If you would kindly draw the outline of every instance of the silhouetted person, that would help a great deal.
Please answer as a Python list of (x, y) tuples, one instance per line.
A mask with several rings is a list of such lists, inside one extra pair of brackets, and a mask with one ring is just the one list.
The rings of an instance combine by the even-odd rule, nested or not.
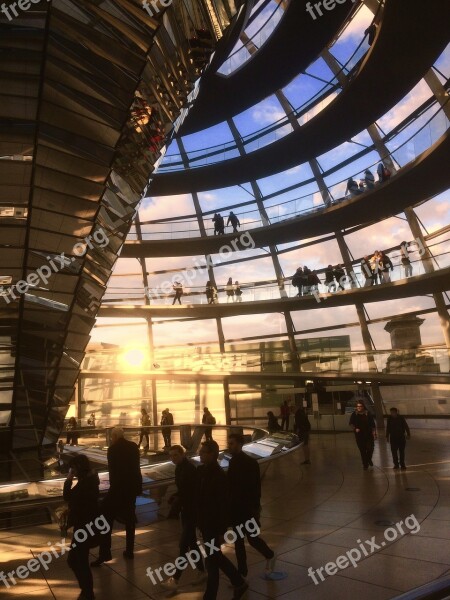
[(337, 291), (342, 291), (346, 288), (344, 288), (344, 284), (346, 279), (346, 274), (344, 269), (342, 265), (336, 265), (336, 267), (334, 267), (333, 273), (337, 283)]
[(100, 542), (99, 558), (90, 565), (97, 567), (111, 559), (111, 537), (114, 520), (118, 517), (125, 523), (126, 533), (126, 549), (123, 553), (124, 557), (128, 559), (134, 558), (135, 522), (136, 524), (135, 507), (136, 497), (142, 493), (142, 477), (140, 469), (140, 459), (139, 450), (136, 444), (125, 439), (123, 429), (116, 427), (111, 431), (111, 445), (107, 452), (110, 486), (108, 492), (102, 503), (101, 509), (110, 526), (109, 534), (102, 535)]
[(318, 287), (321, 283), (321, 282), (316, 272), (314, 271), (313, 271), (309, 273), (308, 278), (308, 286), (311, 293), (316, 292), (318, 291)]
[(413, 272), (413, 269), (410, 258), (409, 259), (408, 245), (406, 241), (402, 241), (400, 248), (401, 254), (401, 262), (404, 269), (405, 276), (406, 278), (412, 276)]
[(272, 411), (268, 411), (267, 413), (268, 421), (267, 428), (269, 432), (271, 434), (277, 431), (280, 431), (281, 429), (280, 425), (277, 418)]
[(365, 30), (364, 35), (368, 35), (368, 43), (370, 47), (373, 43), (377, 32), (377, 26), (374, 22)]
[(71, 417), (68, 422), (66, 426), (67, 435), (66, 440), (66, 444), (71, 446), (78, 445), (78, 433), (75, 431), (78, 429), (78, 425), (77, 421), (75, 417)]
[(177, 300), (180, 305), (181, 305), (181, 298), (183, 294), (183, 286), (181, 282), (177, 281), (173, 284), (173, 289), (175, 293), (174, 299), (173, 300), (172, 304), (173, 306)]
[(224, 536), (229, 523), (228, 510), (229, 506), (228, 499), (228, 489), (226, 475), (218, 464), (219, 448), (215, 441), (207, 441), (202, 443), (200, 450), (201, 465), (198, 469), (198, 502), (197, 521), (204, 542), (212, 542), (216, 548), (212, 554), (208, 552), (206, 563), (208, 578), (203, 600), (216, 600), (219, 586), (219, 570), (223, 572), (230, 581), (234, 588), (233, 600), (239, 600), (244, 594), (248, 588), (247, 584), (231, 561), (222, 554), (220, 547), (224, 540)]
[(361, 261), (361, 271), (364, 278), (364, 287), (374, 285), (373, 271), (372, 270), (370, 261), (370, 257), (366, 254)]
[(382, 183), (390, 179), (391, 174), (389, 169), (388, 169), (382, 161), (378, 165), (377, 169), (378, 179), (379, 177), (379, 182)]
[(171, 433), (172, 431), (170, 427), (164, 427), (167, 426), (174, 425), (174, 421), (173, 416), (167, 407), (162, 413), (161, 423), (162, 429), (162, 433), (165, 447), (169, 448), (171, 445)]
[(281, 427), (282, 431), (284, 428), (287, 432), (289, 429), (290, 408), (287, 401), (285, 400), (280, 406)]
[(212, 220), (214, 224), (214, 235), (218, 234), (219, 235), (224, 234), (225, 225), (223, 217), (219, 213), (215, 213), (214, 217)]
[(305, 281), (304, 276), (303, 269), (304, 268), (300, 267), (296, 270), (296, 272), (292, 278), (292, 286), (298, 288), (298, 291), (297, 295), (300, 296), (302, 295), (302, 288)]
[(381, 251), (379, 254), (378, 266), (382, 277), (382, 282), (385, 283), (390, 282), (390, 271), (393, 271), (393, 263), (385, 252)]
[(375, 422), (371, 414), (366, 409), (364, 405), (359, 400), (356, 405), (356, 409), (352, 414), (349, 423), (352, 427), (355, 435), (355, 439), (360, 452), (364, 470), (367, 470), (369, 466), (373, 466), (372, 458), (374, 449), (374, 439), (376, 439), (376, 427)]
[(394, 464), (394, 469), (399, 469), (399, 464), (402, 470), (406, 470), (405, 459), (405, 453), (406, 439), (410, 439), (410, 430), (405, 418), (400, 415), (397, 408), (390, 408), (390, 415), (387, 419), (386, 434), (386, 441), (390, 443), (391, 451)]
[[(214, 425), (216, 424), (216, 420), (214, 416), (212, 414), (206, 406), (204, 409), (204, 413), (202, 419), (202, 424), (210, 425)], [(205, 427), (204, 430), (204, 434), (207, 442), (208, 441), (212, 441), (212, 427)]]
[[(73, 526), (74, 535), (79, 528), (87, 532), (86, 525), (91, 524), (99, 515), (98, 501), (99, 495), (99, 476), (91, 470), (88, 458), (84, 455), (79, 455), (72, 458), (68, 475), (63, 487), (63, 499), (68, 503), (69, 515), (68, 527)], [(83, 543), (72, 539), (67, 561), (69, 566), (73, 571), (77, 579), (81, 591), (80, 600), (94, 600), (93, 579), (89, 564), (89, 549), (94, 541), (88, 537)], [(77, 484), (72, 488), (74, 475), (78, 479)]]
[(227, 304), (231, 301), (235, 302), (234, 301), (235, 292), (233, 284), (232, 278), (230, 277), (227, 282), (225, 289), (227, 297)]
[(332, 265), (328, 265), (327, 269), (325, 271), (325, 285), (327, 285), (328, 289), (329, 292), (333, 292), (336, 290), (336, 286), (334, 278), (334, 271)]
[(150, 430), (149, 428), (151, 425), (151, 420), (150, 416), (145, 408), (142, 408), (141, 410), (140, 425), (141, 423), (140, 437), (138, 443), (139, 448), (144, 439), (146, 440), (146, 444), (144, 447), (144, 451), (149, 451), (149, 434)]
[[(182, 446), (175, 445), (170, 448), (169, 453), (170, 459), (175, 465), (175, 480), (177, 491), (169, 500), (172, 505), (175, 501), (180, 509), (180, 517), (182, 530), (179, 545), (179, 556), (182, 557), (190, 550), (194, 550), (198, 551), (196, 531), (196, 526), (197, 496), (198, 492), (197, 469), (188, 459)], [(177, 568), (176, 574), (161, 585), (167, 589), (175, 591), (176, 590), (183, 571)], [(200, 571), (200, 575), (198, 583), (204, 580), (204, 575), (205, 569), (202, 557), (196, 564), (196, 568)]]
[(238, 281), (235, 281), (234, 286), (234, 290), (235, 298), (236, 302), (242, 302), (242, 297), (243, 293), (241, 289), (240, 285)]
[(310, 460), (309, 439), (311, 427), (308, 417), (303, 407), (299, 407), (295, 414), (295, 431), (299, 438), (300, 442), (304, 442), (303, 443), (304, 460), (302, 464), (310, 464)]
[(238, 217), (233, 212), (231, 210), (227, 221), (227, 226), (231, 224), (233, 228), (233, 232), (237, 232), (240, 225), (240, 222)]
[(208, 299), (208, 304), (215, 304), (217, 299), (217, 290), (211, 281), (207, 281), (206, 286), (206, 290), (205, 290), (207, 301)]
[(364, 173), (364, 180), (365, 184), (368, 189), (373, 189), (374, 187), (375, 182), (375, 178), (372, 172), (368, 169), (366, 169)]
[[(229, 465), (227, 476), (230, 503), (231, 523), (234, 528), (254, 519), (260, 529), (261, 495), (261, 480), (258, 462), (243, 451), (244, 439), (242, 434), (233, 433), (228, 436), (228, 448), (232, 456)], [(274, 571), (275, 554), (260, 536), (252, 537), (249, 532), (245, 530), (248, 543), (266, 559), (265, 574), (269, 575)], [(248, 576), (247, 560), (245, 546), (245, 540), (236, 529), (235, 550), (239, 575)]]
[(351, 197), (353, 197), (361, 194), (361, 190), (360, 190), (357, 182), (351, 177), (350, 177), (347, 182), (346, 192), (346, 196), (347, 194)]

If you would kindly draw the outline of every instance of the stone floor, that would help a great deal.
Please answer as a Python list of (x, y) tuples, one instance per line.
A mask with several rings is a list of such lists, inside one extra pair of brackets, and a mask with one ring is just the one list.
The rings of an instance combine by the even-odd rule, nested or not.
[[(450, 573), (450, 433), (445, 431), (421, 431), (415, 430), (407, 448), (408, 471), (394, 471), (386, 442), (382, 439), (376, 445), (373, 469), (363, 472), (352, 434), (311, 436), (311, 466), (300, 466), (303, 457), (301, 449), (272, 463), (263, 480), (263, 536), (278, 554), (277, 570), (287, 573), (287, 579), (269, 582), (262, 578), (264, 563), (261, 556), (249, 549), (249, 600), (262, 600), (266, 598), (288, 600), (329, 599), (338, 600), (364, 596), (365, 600), (392, 598), (409, 589)], [(101, 600), (120, 599), (139, 600), (145, 598), (161, 599), (171, 596), (145, 576), (149, 565), (154, 569), (174, 560), (177, 555), (178, 521), (157, 519), (155, 514), (144, 504), (140, 509), (134, 562), (125, 561), (122, 556), (125, 535), (120, 530), (113, 535), (113, 560), (94, 572), (96, 599)], [(52, 561), (48, 571), (38, 571), (8, 589), (0, 582), (0, 597), (25, 596), (35, 599), (73, 600), (79, 592), (65, 557)], [(60, 540), (59, 531), (53, 524), (0, 533), (1, 570), (9, 572)], [(351, 550), (360, 548), (362, 543), (368, 556), (362, 556), (356, 568), (350, 565), (331, 577), (322, 570), (324, 582), (316, 572), (317, 586), (308, 574), (309, 567), (316, 570)], [(202, 589), (191, 584), (192, 572), (183, 574), (182, 587), (176, 596), (181, 600), (201, 600)], [(232, 599), (232, 591), (222, 579), (218, 600)], [(371, 546), (365, 540), (373, 540), (381, 547), (371, 553)], [(394, 526), (404, 519), (403, 536)], [(226, 553), (232, 557), (232, 548), (227, 546)], [(417, 532), (416, 519), (421, 525)]]

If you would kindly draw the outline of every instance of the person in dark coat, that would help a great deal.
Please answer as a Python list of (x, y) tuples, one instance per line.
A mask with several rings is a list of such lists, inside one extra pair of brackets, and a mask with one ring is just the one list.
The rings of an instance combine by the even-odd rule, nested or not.
[[(175, 465), (175, 480), (177, 491), (168, 501), (172, 504), (177, 503), (180, 509), (181, 526), (182, 530), (179, 545), (179, 557), (185, 556), (188, 551), (198, 551), (196, 532), (196, 523), (197, 519), (196, 514), (198, 485), (197, 480), (197, 468), (187, 458), (183, 447), (179, 445), (175, 445), (170, 448), (169, 453), (170, 459)], [(177, 568), (176, 574), (161, 585), (166, 589), (176, 591), (183, 571)], [(205, 580), (205, 569), (202, 557), (198, 560), (195, 567), (199, 570), (199, 576), (196, 582), (199, 583)]]
[(162, 428), (162, 433), (164, 440), (164, 444), (167, 449), (171, 446), (171, 428), (168, 426), (174, 425), (174, 421), (172, 413), (171, 414), (168, 408), (162, 412), (161, 424)]
[(227, 226), (231, 224), (234, 233), (237, 233), (240, 223), (239, 219), (236, 214), (232, 211), (231, 210), (227, 221)]
[[(204, 407), (204, 413), (202, 419), (202, 424), (213, 425), (217, 424), (216, 423), (216, 419), (212, 414), (207, 407)], [(205, 427), (204, 430), (204, 434), (207, 441), (213, 440), (212, 435), (212, 427)]]
[(344, 269), (342, 265), (336, 265), (333, 270), (333, 274), (336, 280), (337, 284), (337, 291), (342, 291), (346, 288), (344, 288), (344, 284), (346, 280), (346, 274)]
[(303, 407), (299, 407), (295, 414), (295, 431), (303, 445), (304, 459), (303, 464), (311, 464), (310, 461), (309, 438), (311, 427), (308, 417)]
[(107, 452), (110, 487), (101, 507), (102, 512), (110, 525), (109, 534), (101, 537), (99, 556), (90, 566), (98, 567), (104, 562), (111, 560), (111, 536), (114, 520), (118, 518), (125, 523), (126, 533), (126, 549), (123, 553), (124, 558), (133, 559), (134, 555), (135, 523), (136, 523), (135, 510), (136, 497), (142, 493), (142, 477), (140, 469), (140, 456), (138, 447), (135, 443), (125, 439), (123, 429), (116, 427), (111, 432), (112, 443)]
[(334, 278), (334, 271), (332, 265), (328, 265), (327, 269), (325, 271), (325, 285), (327, 285), (329, 293), (330, 292), (332, 292), (336, 291), (336, 284)]
[(70, 446), (78, 445), (78, 433), (75, 431), (78, 429), (78, 425), (77, 421), (75, 417), (71, 417), (68, 422), (66, 426), (67, 436), (66, 441), (66, 445), (72, 445)]
[(410, 430), (405, 418), (400, 415), (397, 408), (390, 408), (390, 415), (387, 419), (386, 436), (387, 442), (390, 442), (391, 451), (395, 470), (399, 469), (399, 463), (402, 470), (406, 470), (405, 459), (405, 453), (406, 439), (410, 439)]
[(351, 415), (349, 424), (352, 426), (355, 436), (355, 440), (360, 452), (364, 470), (367, 470), (369, 466), (373, 466), (372, 458), (374, 449), (374, 441), (377, 437), (376, 430), (376, 425), (373, 417), (366, 409), (363, 403), (358, 401), (356, 406), (356, 410)]
[(268, 421), (267, 428), (269, 432), (269, 433), (273, 433), (277, 431), (281, 430), (281, 427), (276, 416), (274, 415), (273, 411), (268, 411), (267, 413)]
[[(260, 528), (260, 518), (261, 482), (258, 462), (243, 451), (244, 439), (242, 434), (233, 433), (228, 436), (228, 448), (232, 456), (229, 465), (227, 476), (230, 502), (231, 523), (234, 528), (254, 519)], [(269, 575), (273, 572), (275, 563), (275, 553), (260, 536), (251, 535), (245, 530), (248, 543), (266, 559), (265, 575)], [(245, 578), (248, 573), (245, 545), (245, 539), (236, 531), (235, 551), (239, 573)]]
[[(63, 488), (63, 498), (68, 504), (69, 513), (68, 526), (74, 528), (74, 536), (71, 542), (71, 548), (68, 555), (68, 564), (75, 574), (81, 590), (80, 600), (94, 600), (93, 579), (89, 564), (89, 549), (92, 544), (93, 540), (88, 538), (81, 542), (77, 539), (77, 530), (83, 530), (89, 534), (86, 524), (91, 524), (99, 515), (98, 501), (99, 495), (99, 479), (97, 474), (91, 470), (89, 459), (83, 455), (77, 455), (72, 459), (68, 475)], [(78, 480), (77, 484), (72, 488), (74, 475)]]
[(198, 479), (197, 496), (197, 523), (202, 535), (203, 541), (213, 544), (215, 548), (209, 547), (207, 552), (206, 567), (208, 576), (206, 589), (202, 600), (216, 600), (219, 586), (219, 570), (223, 572), (230, 581), (234, 588), (233, 600), (239, 600), (245, 593), (248, 588), (247, 584), (231, 561), (222, 554), (221, 546), (224, 542), (224, 536), (229, 524), (227, 479), (225, 473), (218, 464), (219, 448), (215, 441), (207, 441), (202, 443), (200, 451), (201, 466), (197, 470)]
[(287, 432), (289, 429), (289, 423), (291, 411), (290, 407), (286, 399), (280, 406), (281, 427), (282, 431), (284, 428)]

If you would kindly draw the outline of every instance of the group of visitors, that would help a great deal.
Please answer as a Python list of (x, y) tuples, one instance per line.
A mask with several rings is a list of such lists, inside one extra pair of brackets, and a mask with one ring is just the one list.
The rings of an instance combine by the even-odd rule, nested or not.
[[(349, 424), (353, 428), (356, 443), (359, 449), (364, 470), (368, 470), (369, 467), (373, 467), (373, 463), (372, 459), (374, 450), (374, 444), (377, 437), (377, 433), (375, 420), (362, 401), (358, 401), (355, 410), (351, 415)], [(386, 441), (390, 444), (392, 457), (394, 464), (394, 470), (406, 470), (405, 455), (406, 439), (410, 439), (411, 436), (409, 427), (404, 417), (400, 415), (398, 409), (394, 407), (390, 409), (390, 415), (387, 419), (386, 436)]]
[(392, 261), (385, 252), (376, 250), (371, 256), (365, 255), (361, 261), (361, 271), (365, 279), (364, 286), (376, 285), (378, 283), (388, 283), (391, 281), (390, 277), (390, 273), (394, 268)]
[[(375, 185), (375, 177), (369, 168), (364, 171), (363, 176), (358, 183), (353, 177), (350, 177), (347, 182), (346, 192), (345, 195), (351, 197), (357, 196), (368, 190), (374, 189)], [(382, 162), (380, 162), (377, 168), (378, 182), (383, 183), (391, 177), (391, 170)]]
[[(294, 433), (298, 436), (303, 448), (304, 456), (304, 460), (301, 464), (310, 464), (309, 437), (311, 426), (305, 410), (303, 407), (291, 407), (286, 399), (280, 406), (280, 412), (279, 417), (276, 417), (272, 410), (267, 412), (268, 421), (267, 426), (269, 433), (273, 433), (284, 430), (288, 432), (290, 428), (290, 418), (292, 413), (294, 416), (293, 429)], [(281, 418), (281, 426), (278, 421), (278, 418)]]
[[(225, 234), (225, 222), (223, 216), (219, 213), (215, 213), (212, 221), (214, 224), (214, 235), (221, 235)], [(231, 225), (233, 229), (233, 233), (237, 233), (240, 222), (238, 216), (232, 211), (230, 211), (227, 222), (226, 226)]]
[[(152, 424), (150, 416), (146, 408), (142, 408), (141, 411), (140, 423), (141, 427), (139, 440), (138, 443), (138, 449), (145, 439), (146, 443), (143, 447), (144, 452), (148, 452), (149, 448), (149, 438), (150, 428)], [(162, 411), (160, 424), (162, 428), (161, 430), (164, 441), (164, 447), (167, 448), (171, 446), (171, 434), (172, 430), (171, 428), (174, 424), (174, 419), (172, 414), (168, 408)]]
[[(391, 273), (394, 268), (393, 262), (385, 251), (376, 250), (373, 254), (364, 256), (361, 260), (360, 265), (363, 278), (361, 285), (366, 286), (370, 286), (378, 284), (387, 283), (391, 282)], [(357, 285), (357, 281), (356, 274), (352, 270), (349, 274), (342, 263), (335, 266), (329, 264), (324, 272), (325, 277), (323, 283), (327, 287), (329, 292), (343, 291), (346, 283)], [(292, 286), (298, 288), (298, 296), (308, 295), (318, 291), (318, 286), (322, 283), (316, 271), (312, 271), (306, 266), (298, 268), (292, 278)], [(413, 268), (409, 254), (408, 242), (403, 241), (400, 246), (400, 262), (403, 267), (405, 277), (410, 277), (413, 273)]]
[[(198, 558), (195, 567), (198, 571), (197, 584), (206, 583), (203, 600), (217, 600), (220, 570), (228, 578), (233, 588), (233, 600), (241, 599), (249, 587), (246, 578), (248, 574), (245, 540), (266, 559), (265, 577), (269, 578), (274, 571), (276, 557), (274, 552), (260, 536), (261, 488), (260, 470), (257, 461), (243, 451), (245, 437), (240, 433), (231, 433), (228, 437), (228, 451), (231, 457), (227, 473), (219, 466), (219, 447), (210, 434), (200, 448), (200, 466), (196, 467), (188, 458), (183, 447), (179, 445), (169, 446), (169, 456), (175, 467), (176, 493), (169, 499), (169, 503), (175, 503), (181, 518), (181, 534), (179, 544), (179, 557), (198, 549), (196, 529), (200, 530), (204, 544), (212, 550), (207, 555), (197, 552)], [(125, 439), (123, 429), (116, 427), (111, 431), (111, 443), (107, 453), (110, 487), (103, 501), (99, 503), (99, 477), (93, 470), (86, 455), (76, 455), (72, 458), (68, 475), (64, 485), (63, 496), (68, 505), (67, 527), (74, 530), (67, 562), (75, 574), (81, 590), (79, 600), (94, 600), (93, 577), (90, 567), (96, 568), (112, 560), (111, 539), (114, 523), (117, 519), (125, 524), (126, 544), (123, 556), (126, 560), (134, 560), (134, 550), (136, 519), (135, 513), (136, 499), (142, 492), (142, 479), (138, 446), (133, 442)], [(377, 437), (375, 420), (362, 401), (358, 401), (348, 423), (352, 427), (365, 472), (373, 465), (374, 443)], [(410, 438), (410, 430), (406, 421), (396, 408), (391, 408), (387, 422), (386, 439), (390, 446), (395, 470), (406, 470), (405, 457), (406, 440)], [(304, 465), (310, 465), (309, 438), (311, 426), (304, 407), (297, 407), (294, 419), (294, 430), (298, 435), (304, 451)], [(268, 412), (270, 434), (289, 426), (289, 417), (294, 411), (285, 400), (280, 407), (281, 427), (273, 411)], [(237, 566), (222, 553), (221, 547), (229, 530), (234, 533), (233, 540)], [(161, 584), (165, 588), (176, 593), (184, 569), (177, 566), (175, 574)], [(206, 407), (202, 423), (211, 427), (216, 421)], [(99, 547), (98, 558), (89, 564), (90, 549)], [(162, 425), (169, 426), (170, 414), (167, 408), (163, 412)], [(79, 530), (88, 531), (90, 535), (80, 542)], [(146, 575), (156, 584), (153, 570), (149, 567)]]
[[(242, 302), (242, 297), (243, 293), (240, 285), (237, 280), (233, 283), (231, 276), (225, 285), (224, 290), (226, 293), (227, 303), (232, 302)], [(214, 304), (218, 303), (218, 291), (214, 284), (209, 280), (207, 281), (205, 291), (208, 304)]]
[[(175, 445), (170, 447), (169, 456), (175, 466), (176, 493), (168, 502), (176, 502), (181, 519), (181, 532), (178, 556), (183, 557), (190, 551), (196, 551), (199, 557), (195, 566), (198, 571), (197, 584), (207, 582), (203, 600), (216, 600), (218, 592), (220, 570), (228, 578), (233, 588), (233, 600), (240, 600), (249, 587), (246, 578), (248, 574), (245, 540), (266, 559), (265, 575), (270, 576), (275, 566), (275, 553), (260, 536), (261, 482), (259, 466), (256, 460), (243, 452), (244, 436), (239, 433), (231, 433), (228, 438), (228, 450), (231, 456), (227, 473), (219, 466), (219, 446), (212, 438), (202, 443), (200, 451), (201, 466), (197, 467), (187, 457), (183, 446)], [(72, 459), (68, 476), (64, 485), (64, 498), (68, 505), (68, 527), (74, 530), (67, 562), (75, 574), (81, 590), (79, 600), (95, 600), (91, 567), (96, 568), (112, 560), (111, 537), (115, 519), (124, 522), (126, 531), (126, 545), (123, 555), (126, 560), (133, 560), (136, 522), (135, 511), (136, 499), (142, 492), (142, 481), (138, 446), (133, 442), (125, 439), (123, 429), (117, 427), (112, 430), (110, 447), (107, 454), (110, 486), (105, 498), (99, 503), (99, 480), (86, 455), (77, 455)], [(221, 546), (229, 529), (235, 532), (233, 536), (237, 566), (222, 553)], [(167, 589), (176, 592), (183, 570), (177, 564), (177, 569), (174, 575), (161, 584)], [(196, 528), (199, 528), (203, 541), (211, 550), (203, 555), (199, 551)], [(90, 549), (99, 547), (98, 558), (89, 564)], [(88, 530), (92, 535), (80, 543), (78, 530)], [(147, 576), (157, 584), (152, 569), (148, 567)], [(73, 486), (75, 476), (78, 484)]]

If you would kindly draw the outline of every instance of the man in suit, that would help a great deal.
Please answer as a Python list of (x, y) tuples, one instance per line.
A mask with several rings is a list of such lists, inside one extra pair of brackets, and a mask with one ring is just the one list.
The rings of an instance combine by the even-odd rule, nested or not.
[(101, 540), (98, 559), (90, 565), (98, 568), (103, 562), (111, 561), (111, 536), (113, 524), (116, 519), (125, 523), (126, 531), (126, 549), (123, 553), (124, 558), (134, 559), (135, 520), (135, 507), (136, 497), (142, 493), (142, 477), (140, 469), (140, 458), (138, 446), (133, 442), (124, 439), (124, 430), (116, 426), (111, 433), (111, 444), (108, 450), (108, 462), (110, 487), (100, 509), (110, 525), (109, 533), (101, 536)]
[(216, 600), (219, 586), (219, 575), (220, 569), (230, 581), (234, 589), (233, 600), (239, 600), (246, 592), (248, 585), (230, 560), (222, 554), (221, 548), (228, 525), (228, 506), (227, 479), (225, 473), (218, 464), (219, 450), (218, 444), (213, 439), (202, 443), (200, 450), (200, 459), (202, 464), (197, 468), (197, 524), (201, 532), (204, 544), (208, 549), (205, 562), (207, 571), (207, 585), (202, 600)]
[[(227, 476), (229, 494), (231, 519), (234, 528), (253, 519), (260, 525), (260, 516), (261, 482), (258, 462), (243, 451), (244, 438), (242, 434), (232, 433), (228, 437), (228, 449), (232, 456), (229, 465)], [(268, 576), (273, 572), (275, 563), (275, 554), (261, 537), (251, 534), (247, 531), (247, 542), (266, 559), (265, 575)], [(235, 543), (235, 550), (239, 573), (245, 578), (248, 573), (244, 536), (238, 534)]]

